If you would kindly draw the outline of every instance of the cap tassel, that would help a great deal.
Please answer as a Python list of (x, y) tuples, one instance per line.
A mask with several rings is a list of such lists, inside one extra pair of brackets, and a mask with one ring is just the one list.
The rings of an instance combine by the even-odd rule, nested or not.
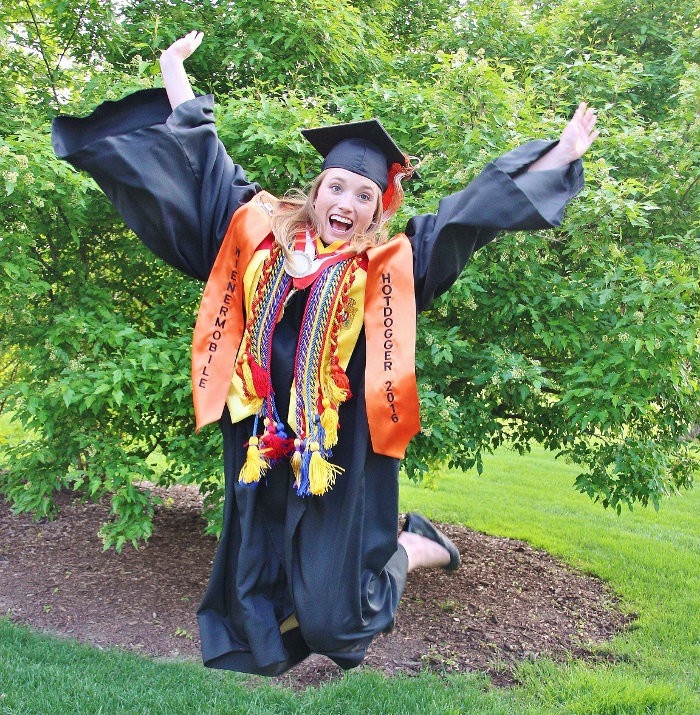
[(419, 163), (415, 165), (411, 165), (411, 159), (418, 161), (416, 157), (410, 157), (404, 154), (405, 160), (404, 166), (398, 163), (392, 164), (388, 177), (388, 186), (382, 197), (383, 212), (382, 219), (383, 222), (387, 221), (393, 216), (403, 203), (404, 193), (401, 183), (404, 179), (411, 177), (417, 168)]
[(239, 476), (239, 483), (250, 484), (259, 482), (264, 472), (268, 469), (269, 465), (260, 452), (258, 445), (259, 441), (258, 438), (253, 436), (249, 440), (246, 459)]

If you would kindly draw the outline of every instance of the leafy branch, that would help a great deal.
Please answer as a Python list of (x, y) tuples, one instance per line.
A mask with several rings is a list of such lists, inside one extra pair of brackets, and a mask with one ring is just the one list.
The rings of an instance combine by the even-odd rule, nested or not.
[(46, 67), (47, 74), (56, 104), (58, 104), (59, 100), (54, 80), (53, 74), (50, 67), (37, 20), (29, 0), (24, 0), (27, 7), (30, 13), (40, 47), (41, 56)]

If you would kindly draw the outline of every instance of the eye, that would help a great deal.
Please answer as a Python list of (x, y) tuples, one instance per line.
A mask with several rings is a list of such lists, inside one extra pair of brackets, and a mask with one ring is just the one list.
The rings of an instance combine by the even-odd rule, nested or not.
[(368, 193), (363, 192), (359, 194), (359, 198), (363, 201), (368, 201), (372, 198), (371, 197)]
[(341, 191), (341, 188), (339, 184), (335, 183), (330, 185), (330, 190), (337, 193), (337, 192)]

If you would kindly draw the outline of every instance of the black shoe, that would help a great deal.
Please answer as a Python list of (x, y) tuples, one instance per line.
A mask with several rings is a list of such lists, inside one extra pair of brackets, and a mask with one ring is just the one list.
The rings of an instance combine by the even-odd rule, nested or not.
[(441, 567), (450, 571), (456, 570), (459, 566), (460, 560), (459, 552), (452, 541), (435, 527), (426, 517), (414, 512), (409, 512), (406, 517), (402, 530), (423, 536), (437, 543), (445, 548), (450, 553), (450, 560), (449, 564)]

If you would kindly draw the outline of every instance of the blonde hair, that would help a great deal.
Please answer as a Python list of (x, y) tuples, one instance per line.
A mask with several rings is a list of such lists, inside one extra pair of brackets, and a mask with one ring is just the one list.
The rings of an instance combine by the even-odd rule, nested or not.
[[(313, 180), (306, 190), (293, 189), (287, 192), (274, 206), (272, 217), (272, 231), (276, 242), (282, 249), (286, 256), (290, 256), (290, 246), (293, 246), (297, 233), (308, 227), (315, 231), (318, 236), (322, 236), (322, 229), (319, 218), (314, 209), (314, 205), (321, 183), (331, 169), (326, 169)], [(350, 241), (350, 249), (356, 253), (362, 253), (370, 247), (384, 243), (388, 238), (382, 202), (382, 194), (378, 190), (377, 203), (371, 224), (367, 231), (354, 233)]]

